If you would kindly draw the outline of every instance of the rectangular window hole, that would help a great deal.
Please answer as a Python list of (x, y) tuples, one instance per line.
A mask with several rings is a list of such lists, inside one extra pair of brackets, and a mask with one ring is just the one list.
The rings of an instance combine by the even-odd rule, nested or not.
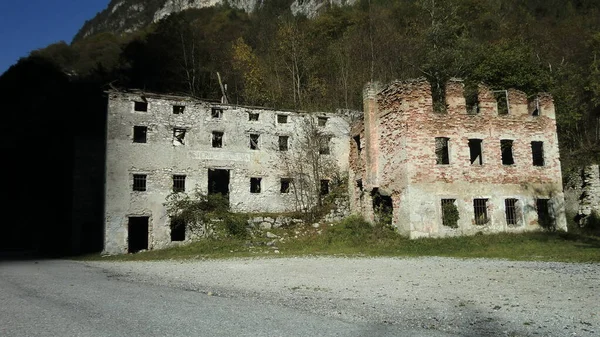
[(508, 115), (509, 113), (508, 96), (508, 91), (504, 90), (500, 90), (498, 91), (494, 91), (494, 95), (497, 103), (497, 111), (498, 115)]
[(290, 191), (291, 183), (291, 179), (289, 178), (282, 178), (280, 182), (280, 193), (289, 193)]
[(277, 123), (282, 124), (284, 124), (288, 122), (288, 116), (286, 115), (278, 114), (277, 117)]
[(173, 108), (173, 114), (183, 114), (185, 109), (185, 106), (179, 105), (174, 105)]
[(505, 213), (507, 225), (512, 226), (517, 226), (519, 222), (519, 219), (517, 205), (518, 200), (516, 199), (508, 198), (510, 199), (505, 199)]
[(211, 118), (216, 119), (221, 119), (223, 116), (223, 110), (222, 108), (218, 108), (214, 107), (212, 108), (211, 109)]
[(146, 143), (147, 141), (147, 129), (149, 129), (145, 126), (134, 126), (133, 133), (133, 142), (136, 143)]
[(220, 194), (224, 196), (228, 196), (229, 194), (230, 175), (230, 171), (225, 169), (208, 169), (208, 194)]
[(475, 219), (475, 224), (478, 225), (484, 225), (488, 223), (489, 219), (488, 220), (487, 207), (488, 199), (474, 199), (473, 202), (474, 211)]
[(146, 102), (135, 101), (134, 104), (134, 111), (141, 112), (147, 112), (148, 108), (148, 103)]
[(186, 224), (184, 220), (180, 219), (171, 219), (170, 226), (171, 232), (170, 234), (171, 242), (178, 242), (185, 241), (186, 228)]
[(449, 164), (449, 138), (443, 137), (437, 137), (436, 136), (435, 141), (436, 164), (441, 165), (445, 165)]
[(361, 142), (360, 135), (356, 135), (358, 136), (354, 136), (353, 139), (356, 146), (357, 152), (360, 156), (361, 152)]
[(321, 195), (325, 195), (329, 194), (329, 180), (321, 180), (320, 183), (320, 193)]
[(258, 178), (257, 177), (253, 178), (250, 178), (250, 192), (253, 193), (261, 193), (261, 182), (262, 178)]
[(215, 148), (222, 148), (223, 146), (223, 138), (224, 132), (214, 131), (212, 133), (212, 147)]
[(258, 121), (259, 119), (259, 113), (249, 113), (248, 115), (249, 121)]
[(173, 191), (176, 192), (184, 192), (185, 190), (185, 186), (186, 176), (184, 175), (174, 175), (173, 178)]
[(533, 141), (531, 142), (532, 154), (532, 160), (533, 166), (544, 166), (544, 155), (543, 142), (541, 141)]
[(456, 199), (441, 199), (442, 219), (442, 225), (452, 228), (458, 228), (459, 213), (458, 209), (456, 205)]
[(324, 155), (329, 155), (330, 153), (330, 145), (331, 137), (325, 136), (320, 136), (319, 139), (319, 154)]
[(279, 136), (278, 142), (279, 144), (279, 151), (288, 151), (289, 147), (289, 143), (288, 145), (289, 140), (289, 136)]
[(536, 199), (536, 209), (538, 217), (538, 223), (542, 228), (550, 229), (554, 227), (554, 221), (551, 215), (550, 208), (550, 199)]
[(502, 164), (505, 165), (513, 165), (514, 163), (513, 150), (513, 140), (501, 140), (501, 154)]
[(260, 135), (258, 134), (250, 134), (250, 149), (253, 150), (259, 150), (259, 139)]
[(146, 189), (147, 175), (143, 174), (134, 174), (133, 177), (133, 190), (136, 191), (146, 191)]
[(174, 128), (173, 131), (173, 145), (175, 146), (184, 145), (185, 143), (185, 141), (186, 129), (180, 128)]
[(481, 165), (483, 164), (482, 155), (482, 140), (480, 139), (468, 139), (468, 144), (470, 152), (470, 161), (471, 165)]

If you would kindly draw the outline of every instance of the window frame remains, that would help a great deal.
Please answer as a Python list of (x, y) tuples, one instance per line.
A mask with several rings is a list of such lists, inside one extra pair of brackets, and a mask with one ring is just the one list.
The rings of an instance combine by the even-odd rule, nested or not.
[(470, 156), (470, 164), (472, 165), (479, 166), (483, 165), (483, 140), (474, 138), (472, 139), (468, 139), (468, 144)]
[(249, 135), (249, 146), (250, 150), (260, 150), (260, 143), (259, 145), (260, 138), (260, 134), (253, 133)]
[(221, 119), (223, 118), (223, 114), (224, 110), (222, 108), (216, 107), (211, 107), (211, 118), (214, 119)]
[(486, 225), (490, 221), (488, 213), (488, 205), (489, 199), (485, 198), (477, 198), (473, 200), (474, 220), (474, 224), (479, 226)]
[(177, 193), (181, 192), (185, 192), (186, 175), (173, 175), (172, 179), (173, 181), (173, 192)]
[(435, 145), (436, 165), (450, 165), (450, 160), (449, 162), (450, 155), (449, 150), (450, 138), (446, 137), (435, 137)]
[(223, 140), (224, 136), (224, 132), (220, 131), (212, 131), (211, 136), (212, 134), (211, 142), (212, 148), (223, 148), (223, 144), (224, 144)]
[(183, 128), (179, 128), (175, 127), (177, 128), (173, 128), (173, 144), (174, 146), (185, 145), (185, 134), (186, 136), (187, 129)]
[(500, 144), (501, 154), (501, 158), (502, 164), (506, 166), (510, 166), (515, 164), (514, 157), (514, 153), (513, 149), (514, 145), (514, 140), (508, 139), (501, 139)]
[(138, 192), (142, 192), (147, 191), (147, 174), (133, 174), (132, 177), (132, 190)]

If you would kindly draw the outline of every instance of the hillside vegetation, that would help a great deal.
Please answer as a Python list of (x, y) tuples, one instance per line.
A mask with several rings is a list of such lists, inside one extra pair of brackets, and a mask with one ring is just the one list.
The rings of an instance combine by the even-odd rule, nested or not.
[[(564, 1), (560, 0), (402, 0), (398, 1), (364, 0), (353, 6), (329, 8), (315, 19), (293, 16), (289, 9), (290, 1), (266, 1), (262, 7), (250, 14), (227, 6), (190, 10), (175, 14), (128, 34), (102, 33), (78, 40), (71, 45), (58, 43), (32, 53), (32, 57), (44, 57), (79, 79), (91, 80), (102, 86), (133, 87), (151, 91), (188, 94), (202, 98), (219, 98), (221, 94), (217, 80), (217, 71), (228, 86), (228, 95), (232, 103), (309, 110), (330, 110), (338, 108), (361, 109), (362, 88), (369, 80), (386, 81), (424, 76), (434, 84), (434, 91), (452, 77), (462, 78), (468, 86), (483, 81), (495, 89), (516, 88), (531, 94), (546, 90), (555, 96), (562, 158), (567, 168), (599, 160), (600, 116), (600, 3), (593, 0)], [(148, 1), (154, 8), (165, 1)]]

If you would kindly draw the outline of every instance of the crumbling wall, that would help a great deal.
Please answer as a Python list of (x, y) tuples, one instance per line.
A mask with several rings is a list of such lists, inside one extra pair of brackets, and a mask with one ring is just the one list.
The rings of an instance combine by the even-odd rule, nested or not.
[(585, 225), (586, 218), (595, 213), (600, 216), (600, 165), (588, 165), (582, 171), (582, 192), (580, 198), (580, 203), (578, 215), (580, 219), (580, 225)]
[[(479, 232), (522, 231), (539, 229), (537, 199), (547, 199), (555, 226), (566, 230), (566, 224), (554, 106), (550, 95), (541, 94), (531, 98), (518, 90), (494, 91), (483, 85), (479, 86), (477, 109), (467, 107), (461, 80), (449, 80), (446, 89), (446, 108), (443, 113), (434, 112), (430, 84), (424, 79), (393, 82), (375, 94), (366, 95), (365, 112), (365, 143), (369, 147), (365, 175), (371, 178), (366, 190), (375, 189), (392, 197), (394, 208), (394, 225), (412, 237), (464, 235)], [(460, 214), (457, 229), (442, 225), (442, 199), (453, 200)], [(517, 200), (514, 207), (518, 212), (516, 224), (507, 224), (506, 199)], [(474, 199), (485, 199), (486, 221), (475, 220)], [(440, 162), (436, 150), (436, 139), (446, 139), (447, 158)], [(503, 160), (502, 140), (510, 140), (512, 163)], [(535, 158), (532, 142), (542, 142), (543, 153), (537, 152), (538, 167), (532, 163)], [(500, 107), (498, 97), (504, 96), (504, 107)], [(470, 141), (480, 146), (471, 148)]]
[[(335, 114), (325, 113), (310, 115), (305, 113), (246, 107), (206, 102), (185, 97), (161, 95), (137, 92), (109, 92), (107, 130), (105, 224), (105, 252), (122, 253), (127, 251), (128, 233), (128, 216), (149, 216), (149, 249), (160, 248), (170, 245), (170, 226), (164, 205), (166, 198), (173, 190), (173, 175), (185, 175), (185, 191), (189, 193), (197, 189), (203, 193), (209, 193), (208, 171), (215, 170), (229, 170), (229, 199), (232, 210), (236, 212), (283, 212), (295, 210), (294, 193), (281, 193), (281, 178), (287, 178), (288, 173), (284, 170), (279, 149), (279, 136), (289, 136), (289, 151), (302, 151), (299, 141), (301, 129), (297, 126), (306, 118), (326, 117), (327, 121), (320, 131), (331, 136), (329, 158), (343, 171), (347, 171), (349, 146), (348, 142), (349, 126), (347, 121)], [(133, 191), (133, 174), (146, 175), (146, 191)], [(145, 142), (133, 142), (135, 126), (147, 127)], [(223, 132), (222, 147), (213, 147), (213, 132)], [(254, 194), (250, 188), (250, 178), (260, 178), (260, 191)], [(135, 111), (135, 102), (147, 103), (147, 111)], [(252, 134), (260, 135), (255, 150), (250, 148)], [(182, 142), (177, 138), (174, 129), (186, 131)], [(175, 113), (172, 106), (184, 106), (183, 113)], [(278, 122), (278, 114), (287, 116), (286, 123)], [(258, 120), (251, 120), (249, 113), (258, 114)]]

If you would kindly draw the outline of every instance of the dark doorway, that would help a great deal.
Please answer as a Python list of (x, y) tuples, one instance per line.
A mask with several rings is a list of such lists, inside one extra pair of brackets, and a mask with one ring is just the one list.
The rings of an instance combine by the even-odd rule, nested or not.
[(208, 169), (208, 194), (221, 194), (224, 196), (229, 196), (230, 170), (221, 169)]
[(185, 221), (184, 221), (180, 219), (171, 219), (171, 241), (174, 242), (181, 241), (185, 241), (185, 237), (186, 227)]
[(148, 249), (148, 231), (149, 217), (129, 217), (128, 234), (128, 253), (134, 253)]
[(393, 202), (391, 196), (382, 195), (378, 188), (374, 188), (371, 193), (374, 213), (376, 222), (383, 225), (391, 225), (393, 218)]

